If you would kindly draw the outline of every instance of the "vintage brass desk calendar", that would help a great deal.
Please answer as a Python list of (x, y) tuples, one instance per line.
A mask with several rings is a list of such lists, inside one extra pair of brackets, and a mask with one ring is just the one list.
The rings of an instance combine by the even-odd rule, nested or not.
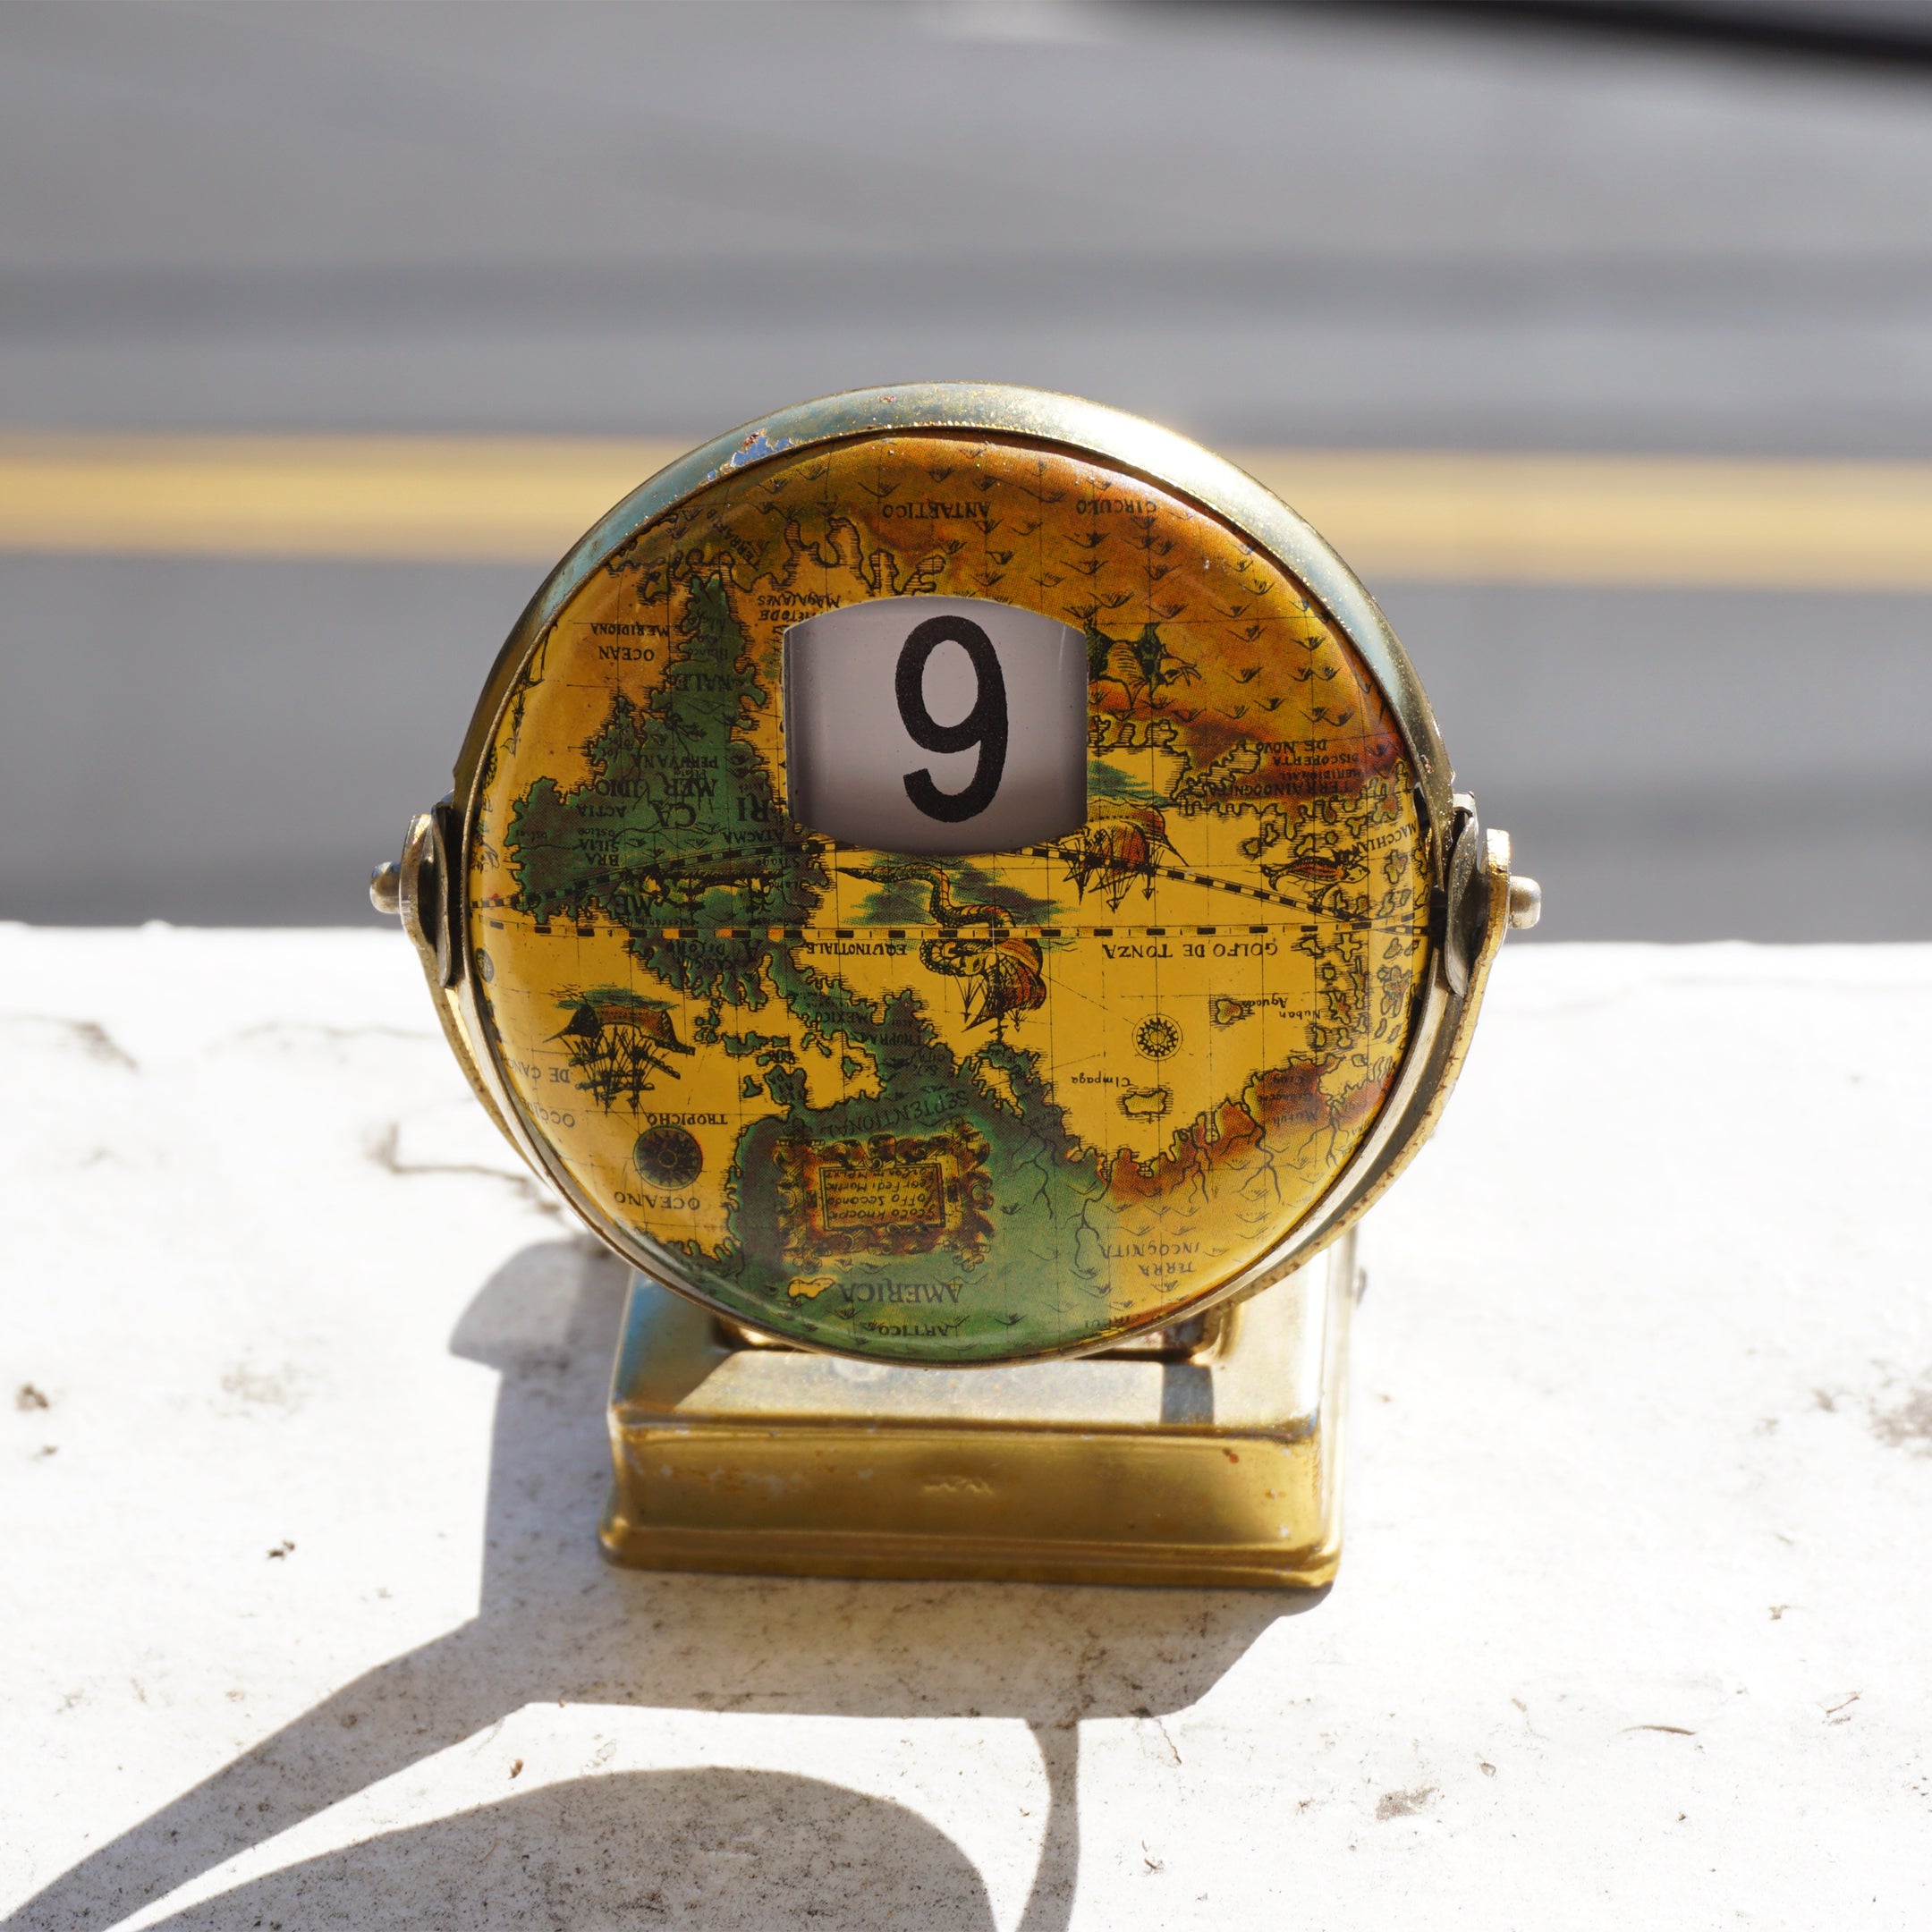
[(1533, 922), (1538, 894), (1459, 793), (1413, 671), (1369, 597), (1313, 530), (1249, 477), (1185, 440), (1106, 408), (1025, 390), (945, 384), (841, 395), (784, 411), (691, 453), (616, 506), (551, 574), (491, 671), (445, 802), (419, 818), (372, 889), (419, 948), (445, 1029), (486, 1107), (533, 1167), (636, 1272), (611, 1397), (615, 1477), (603, 1540), (619, 1561), (679, 1569), (1313, 1587), (1333, 1575), (1353, 1224), (1426, 1138), (1457, 1072), (1504, 926)]

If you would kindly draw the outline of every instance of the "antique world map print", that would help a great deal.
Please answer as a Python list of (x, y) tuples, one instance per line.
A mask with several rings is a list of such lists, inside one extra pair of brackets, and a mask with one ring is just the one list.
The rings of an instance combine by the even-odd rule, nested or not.
[[(1224, 523), (1177, 496), (1061, 448), (959, 431), (863, 435), (729, 471), (648, 526), (602, 562), (538, 640), (499, 716), (482, 774), (469, 865), (469, 930), (484, 1016), (516, 1106), (584, 1203), (666, 1274), (753, 1327), (809, 1344), (907, 1363), (1006, 1360), (1084, 1346), (1174, 1317), (1275, 1246), (1319, 1199), (1376, 1120), (1402, 1059), (1428, 939), (1422, 836), (1401, 733), (1368, 667), (1293, 577)], [(868, 599), (975, 597), (1046, 614), (1080, 631), (1087, 648), (1087, 820), (1069, 835), (1022, 850), (935, 858), (844, 846), (790, 818), (781, 696), (788, 627)]]

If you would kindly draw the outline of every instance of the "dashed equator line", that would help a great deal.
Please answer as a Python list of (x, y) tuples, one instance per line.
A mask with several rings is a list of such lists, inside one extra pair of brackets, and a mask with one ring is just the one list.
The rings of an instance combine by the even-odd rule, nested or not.
[[(531, 927), (538, 936), (576, 936), (586, 939), (602, 934), (650, 941), (916, 942), (938, 938), (998, 939), (1012, 936), (1042, 938), (1192, 938), (1198, 936), (1273, 936), (1315, 929), (1315, 923), (1266, 925), (1038, 925), (1011, 921), (895, 927), (661, 927), (552, 921)], [(501, 930), (506, 921), (486, 914), (487, 923)]]
[[(889, 928), (749, 925), (705, 928), (684, 925), (626, 925), (614, 921), (563, 921), (561, 930), (589, 937), (604, 929), (632, 937), (673, 940), (763, 938), (772, 940), (852, 939), (861, 935), (903, 938), (1012, 932), (1043, 937), (1209, 936), (1235, 933), (1263, 934), (1281, 928), (1266, 925), (1221, 927), (1168, 921), (1161, 925), (1126, 923), (1046, 926), (1004, 919)], [(1167, 879), (1296, 911), (1305, 926), (1330, 921), (1361, 930), (1401, 931), (1406, 928), (1369, 916), (1314, 906), (1281, 893), (1178, 867), (1141, 866), (1115, 876), (1132, 880)], [(842, 852), (865, 852), (873, 850), (828, 840), (723, 848), (709, 853), (672, 855), (638, 862), (630, 870), (691, 878), (708, 868), (769, 858), (817, 858)], [(1070, 860), (1059, 847), (1048, 844), (1019, 848), (1010, 855)], [(559, 931), (557, 921), (538, 921), (533, 928), (540, 935)], [(504, 894), (484, 900), (486, 907), (511, 907)]]

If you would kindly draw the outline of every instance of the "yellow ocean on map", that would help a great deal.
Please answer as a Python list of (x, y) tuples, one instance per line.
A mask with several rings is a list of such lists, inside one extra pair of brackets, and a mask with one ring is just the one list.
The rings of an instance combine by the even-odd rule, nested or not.
[[(772, 459), (723, 476), (632, 538), (587, 580), (533, 651), (496, 725), (470, 854), (469, 932), (494, 1051), (516, 1104), (582, 1206), (662, 1273), (751, 1326), (806, 1343), (902, 1362), (993, 1362), (1098, 1345), (1126, 1331), (1166, 1323), (1278, 1243), (1319, 1199), (1376, 1119), (1405, 1050), (1427, 943), (1420, 832), (1401, 736), (1373, 676), (1296, 581), (1219, 520), (1150, 484), (1057, 448), (957, 433), (880, 434)], [(1044, 613), (1085, 635), (1089, 674), (1089, 819), (1075, 834), (1023, 852), (924, 860), (836, 845), (787, 818), (781, 695), (785, 630), (812, 614), (871, 598), (928, 595), (986, 598)]]

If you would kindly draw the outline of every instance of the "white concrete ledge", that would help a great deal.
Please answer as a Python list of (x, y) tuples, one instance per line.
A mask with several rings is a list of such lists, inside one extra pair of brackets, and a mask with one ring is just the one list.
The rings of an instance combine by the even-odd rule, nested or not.
[(1925, 1532), (1932, 1501), (1932, 1219), (1924, 1095), (1932, 1080), (1932, 948), (1528, 947), (1505, 955), (1471, 1064), (1439, 1139), (1367, 1226), (1348, 1549), (1336, 1590), (1306, 1610), (1262, 1595), (661, 1578), (606, 1569), (592, 1538), (604, 1478), (600, 1412), (621, 1277), (573, 1239), (466, 1099), (400, 940), (353, 933), (56, 932), (0, 928), (5, 1196), (0, 1905), (32, 1928), (918, 1926), (1021, 1928), (1919, 1928), (1932, 1920)]

